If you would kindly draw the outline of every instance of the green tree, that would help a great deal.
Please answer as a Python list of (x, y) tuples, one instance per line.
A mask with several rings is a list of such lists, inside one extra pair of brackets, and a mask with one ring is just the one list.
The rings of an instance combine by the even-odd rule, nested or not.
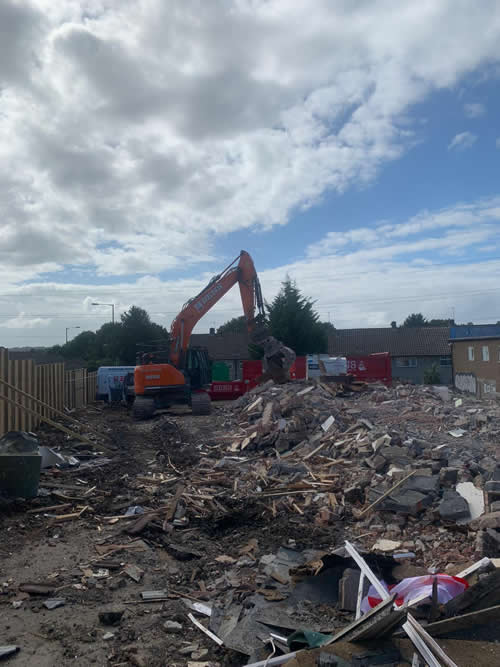
[(248, 330), (245, 316), (240, 316), (231, 319), (225, 323), (220, 326), (217, 330), (217, 334), (240, 333), (246, 333)]
[(324, 323), (320, 323), (318, 314), (314, 311), (314, 301), (302, 295), (295, 282), (287, 276), (280, 291), (273, 300), (271, 304), (266, 304), (270, 332), (276, 338), (294, 350), (296, 354), (301, 356), (310, 353), (326, 353), (328, 343), (327, 328)]
[(433, 327), (447, 327), (455, 325), (455, 323), (453, 319), (432, 319), (428, 321), (428, 326)]
[(406, 318), (401, 326), (404, 328), (411, 327), (424, 327), (428, 325), (428, 322), (424, 316), (420, 313), (412, 313)]
[(128, 365), (135, 365), (136, 354), (142, 344), (147, 347), (157, 345), (162, 347), (168, 344), (169, 336), (168, 331), (162, 326), (152, 322), (149, 315), (146, 310), (136, 306), (132, 306), (129, 310), (121, 315), (121, 329), (118, 336), (119, 344), (119, 349), (118, 354), (121, 364)]
[(148, 312), (138, 306), (132, 306), (128, 311), (122, 314), (119, 323), (104, 323), (97, 332), (84, 331), (64, 345), (51, 348), (52, 352), (60, 354), (66, 359), (81, 359), (85, 361), (89, 370), (94, 370), (101, 365), (135, 365), (136, 351), (139, 351), (141, 344), (151, 348), (156, 345), (160, 348), (168, 344), (169, 336), (168, 331), (162, 326), (151, 321)]
[(331, 335), (335, 332), (335, 328), (333, 324), (330, 322), (319, 322), (320, 327), (321, 327), (327, 336), (327, 337)]

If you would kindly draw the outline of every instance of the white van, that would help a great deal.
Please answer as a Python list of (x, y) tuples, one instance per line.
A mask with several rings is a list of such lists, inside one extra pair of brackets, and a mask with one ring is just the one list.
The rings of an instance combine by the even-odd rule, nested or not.
[(128, 373), (133, 373), (135, 370), (135, 366), (108, 366), (104, 367), (99, 367), (97, 373), (97, 380), (96, 399), (108, 401), (111, 397), (113, 390), (122, 390), (123, 384)]

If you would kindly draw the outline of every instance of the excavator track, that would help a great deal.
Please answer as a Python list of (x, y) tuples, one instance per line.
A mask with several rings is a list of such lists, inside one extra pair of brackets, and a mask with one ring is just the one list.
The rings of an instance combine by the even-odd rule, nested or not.
[(192, 415), (209, 415), (211, 412), (211, 400), (209, 394), (205, 392), (192, 393), (191, 399)]
[(147, 398), (140, 396), (136, 396), (133, 404), (132, 411), (132, 415), (134, 419), (139, 420), (143, 420), (148, 419), (152, 417), (155, 411), (155, 403), (153, 398)]

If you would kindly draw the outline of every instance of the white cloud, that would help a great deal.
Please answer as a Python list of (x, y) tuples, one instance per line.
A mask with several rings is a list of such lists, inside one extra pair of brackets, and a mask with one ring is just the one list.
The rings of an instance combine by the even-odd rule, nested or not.
[[(410, 219), (399, 223), (385, 222), (352, 229), (341, 238), (328, 235), (320, 242), (309, 246), (306, 257), (259, 272), (265, 299), (272, 300), (286, 274), (296, 280), (303, 293), (316, 300), (316, 307), (323, 321), (329, 318), (339, 327), (388, 326), (392, 320), (402, 321), (409, 312), (422, 312), (429, 317), (450, 317), (454, 308), (458, 321), (500, 321), (500, 308), (495, 307), (500, 297), (497, 277), (500, 270), (500, 197), (458, 205), (437, 211), (424, 211)], [(0, 318), (2, 329), (0, 344), (11, 346), (63, 343), (66, 326), (78, 326), (84, 329), (95, 329), (111, 319), (111, 308), (104, 306), (92, 306), (92, 302), (116, 303), (116, 318), (133, 304), (146, 308), (154, 320), (168, 327), (184, 303), (207, 284), (212, 275), (207, 273), (198, 277), (163, 280), (153, 276), (145, 276), (132, 282), (125, 280), (93, 286), (71, 283), (38, 282), (16, 287), (3, 282), (7, 277), (0, 277), (0, 297), (5, 305)], [(199, 323), (197, 331), (202, 332), (242, 313), (239, 291), (235, 287)], [(5, 299), (5, 293), (13, 294), (13, 299)]]
[(3, 266), (26, 279), (70, 265), (92, 269), (100, 275), (149, 273), (210, 260), (215, 237), (237, 230), (286, 224), (292, 210), (314, 204), (329, 189), (339, 192), (374, 179), (385, 162), (396, 159), (419, 139), (420, 124), (411, 122), (410, 107), (438, 88), (452, 87), (464, 76), (485, 64), (499, 62), (500, 16), (494, 0), (487, 1), (474, 13), (447, 0), (419, 3), (399, 3), (398, 10), (383, 0), (366, 3), (317, 1), (313, 13), (307, 0), (219, 0), (213, 2), (158, 0), (34, 0), (30, 3), (2, 0), (0, 18), (8, 36), (0, 47), (0, 86), (3, 94), (0, 120), (0, 258)]
[(47, 327), (51, 322), (51, 318), (34, 317), (30, 317), (21, 312), (17, 316), (8, 319), (4, 322), (0, 322), (0, 327), (11, 329), (37, 329), (40, 327)]
[[(460, 204), (435, 212), (423, 211), (406, 222), (393, 224), (387, 222), (371, 227), (365, 227), (344, 232), (330, 232), (321, 240), (308, 246), (307, 255), (312, 258), (339, 251), (352, 252), (352, 247), (374, 250), (381, 248), (385, 252), (390, 252), (395, 256), (406, 250), (413, 251), (419, 243), (438, 243), (449, 250), (454, 239), (486, 233), (500, 223), (500, 197), (483, 200), (472, 204)], [(457, 236), (450, 232), (438, 239), (432, 240), (428, 238), (399, 245), (396, 240), (409, 237), (429, 231), (440, 233), (443, 230), (453, 230), (454, 228), (462, 230)]]
[(481, 116), (486, 113), (486, 107), (481, 103), (465, 103), (464, 106), (464, 111), (465, 115), (469, 118), (476, 118)]
[[(387, 162), (396, 159), (423, 138), (422, 119), (412, 117), (412, 107), (438, 89), (455, 87), (465, 75), (499, 66), (500, 14), (495, 0), (486, 0), (476, 12), (451, 0), (393, 5), (382, 0), (365, 3), (317, 1), (313, 13), (307, 0), (216, 0), (212, 2), (160, 0), (1, 0), (0, 11), (3, 38), (0, 47), (0, 297), (2, 305), (0, 343), (63, 342), (65, 326), (82, 325), (94, 329), (109, 318), (109, 309), (89, 306), (92, 301), (115, 301), (118, 314), (134, 302), (149, 309), (155, 318), (167, 325), (184, 301), (198, 291), (208, 277), (163, 282), (154, 275), (166, 270), (195, 267), (197, 276), (209, 265), (219, 268), (216, 238), (238, 231), (285, 225), (293, 211), (316, 204), (327, 190), (338, 193), (372, 181)], [(422, 281), (422, 299), (432, 286), (450, 280), (465, 292), (468, 280), (455, 269), (428, 267), (428, 255), (435, 251), (449, 258), (473, 244), (491, 245), (499, 203), (491, 200), (418, 215), (400, 225), (385, 221), (345, 232), (333, 232), (308, 249), (307, 258), (262, 273), (266, 296), (270, 299), (288, 270), (306, 292), (318, 300), (324, 318), (340, 285), (341, 299), (355, 303), (335, 315), (354, 324), (377, 323), (396, 318), (399, 313), (375, 302), (380, 295), (400, 299), (415, 287), (410, 271)], [(217, 324), (240, 311), (236, 290), (207, 319)], [(467, 277), (475, 287), (482, 278), (486, 289), (492, 279), (483, 263)], [(474, 135), (463, 132), (454, 149), (464, 148)], [(358, 281), (359, 261), (364, 274)]]
[(448, 150), (465, 150), (471, 148), (477, 140), (477, 135), (474, 134), (468, 131), (465, 131), (454, 136), (453, 138), (448, 146)]

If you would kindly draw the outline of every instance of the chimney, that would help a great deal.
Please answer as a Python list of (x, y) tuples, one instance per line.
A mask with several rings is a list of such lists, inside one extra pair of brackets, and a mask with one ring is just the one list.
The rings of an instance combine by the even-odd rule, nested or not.
[(209, 330), (209, 334), (211, 335), (215, 335), (215, 328), (213, 327), (212, 326)]

